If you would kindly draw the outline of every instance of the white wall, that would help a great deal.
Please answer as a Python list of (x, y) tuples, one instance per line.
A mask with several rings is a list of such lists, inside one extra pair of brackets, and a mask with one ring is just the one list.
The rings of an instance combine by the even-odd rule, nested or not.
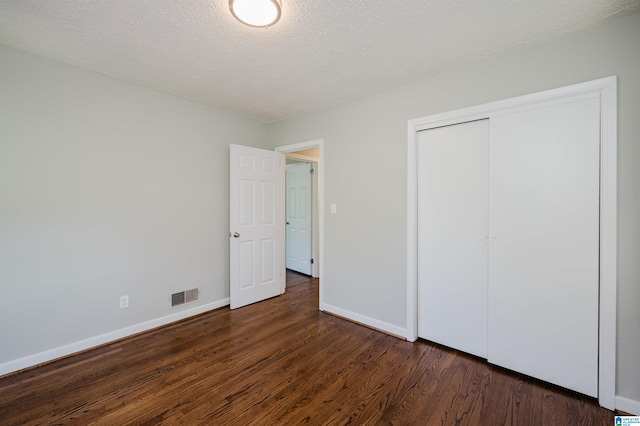
[[(406, 327), (406, 169), (407, 120), (618, 74), (619, 218), (618, 245), (618, 354), (617, 393), (628, 411), (640, 412), (640, 269), (640, 123), (640, 15), (636, 14), (601, 25), (567, 37), (459, 68), (337, 107), (274, 124), (271, 129), (272, 146), (284, 145), (320, 138), (325, 140), (325, 251), (324, 302), (360, 318), (368, 318), (372, 322), (402, 329)], [(337, 204), (339, 214), (331, 215), (327, 209), (332, 202)]]
[[(206, 310), (229, 302), (228, 222), (228, 144), (233, 143), (263, 147), (268, 140), (267, 126), (261, 123), (25, 53), (0, 45), (0, 374), (144, 328), (177, 317), (188, 309)], [(199, 303), (176, 309), (169, 308), (169, 293), (195, 287), (201, 290)], [(130, 296), (130, 308), (119, 310), (120, 295)]]

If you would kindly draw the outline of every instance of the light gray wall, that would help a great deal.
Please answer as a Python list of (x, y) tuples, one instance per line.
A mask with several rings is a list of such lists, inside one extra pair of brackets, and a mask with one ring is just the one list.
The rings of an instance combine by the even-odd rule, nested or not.
[[(453, 70), (337, 107), (274, 124), (271, 129), (272, 146), (276, 146), (323, 138), (325, 142), (325, 258), (323, 282), (326, 303), (347, 311), (406, 328), (406, 170), (407, 120), (618, 74), (619, 173), (618, 344), (617, 395), (640, 402), (640, 243), (640, 65), (640, 15), (636, 14), (548, 43), (535, 46)], [(332, 216), (327, 209), (332, 202), (338, 204), (338, 214)]]
[[(181, 309), (169, 309), (169, 293), (199, 286), (201, 300), (188, 308), (229, 298), (228, 221), (228, 144), (263, 146), (269, 141), (265, 124), (25, 53), (0, 45), (0, 364), (175, 313)], [(119, 310), (119, 295), (130, 296), (130, 308)]]

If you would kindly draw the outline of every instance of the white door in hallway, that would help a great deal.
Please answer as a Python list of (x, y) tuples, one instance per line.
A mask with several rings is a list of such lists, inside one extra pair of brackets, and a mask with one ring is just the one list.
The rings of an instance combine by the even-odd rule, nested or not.
[(286, 166), (286, 268), (311, 276), (312, 238), (312, 163), (305, 162)]
[(285, 288), (284, 235), (284, 199), (283, 195), (284, 157), (282, 153), (237, 145), (230, 145), (230, 230), (229, 234), (230, 246), (230, 308), (234, 309), (284, 293)]

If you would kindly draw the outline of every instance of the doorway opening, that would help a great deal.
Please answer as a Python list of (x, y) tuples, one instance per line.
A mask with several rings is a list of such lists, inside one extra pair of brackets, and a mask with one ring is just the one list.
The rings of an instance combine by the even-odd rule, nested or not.
[[(308, 229), (310, 240), (308, 249), (309, 257), (303, 250), (302, 255), (309, 258), (309, 274), (314, 278), (319, 278), (319, 309), (323, 311), (323, 290), (322, 283), (324, 258), (323, 254), (324, 240), (323, 212), (324, 200), (324, 169), (323, 164), (324, 160), (323, 139), (319, 139), (311, 141), (277, 147), (275, 151), (285, 153), (287, 168), (300, 171), (306, 168), (311, 177), (310, 184), (311, 193), (309, 211), (311, 220)], [(296, 211), (287, 204), (285, 207), (288, 224), (286, 228), (291, 227), (292, 231), (294, 227), (304, 226), (293, 222), (289, 214)], [(287, 246), (287, 261), (291, 252), (293, 241), (290, 241), (291, 234), (296, 234), (287, 229), (284, 236)], [(292, 184), (292, 193), (297, 192), (296, 184)], [(289, 199), (287, 203), (292, 201), (290, 197), (284, 197)], [(291, 266), (288, 261), (287, 269)], [(292, 266), (291, 270), (296, 270)]]
[(313, 155), (317, 155), (318, 148), (286, 154), (285, 181), (285, 222), (286, 269), (316, 278), (318, 277), (317, 266), (318, 253), (317, 234), (318, 229), (317, 222), (317, 183), (316, 174), (318, 157)]

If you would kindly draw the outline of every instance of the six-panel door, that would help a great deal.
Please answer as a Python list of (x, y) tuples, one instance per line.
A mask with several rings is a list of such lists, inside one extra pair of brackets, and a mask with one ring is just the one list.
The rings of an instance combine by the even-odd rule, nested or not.
[(230, 145), (230, 307), (233, 309), (281, 294), (284, 290), (284, 222), (283, 178), (284, 157), (282, 153), (237, 145)]
[(312, 218), (312, 194), (311, 163), (306, 162), (287, 166), (286, 175), (286, 268), (311, 276), (311, 252), (312, 240), (311, 236)]

